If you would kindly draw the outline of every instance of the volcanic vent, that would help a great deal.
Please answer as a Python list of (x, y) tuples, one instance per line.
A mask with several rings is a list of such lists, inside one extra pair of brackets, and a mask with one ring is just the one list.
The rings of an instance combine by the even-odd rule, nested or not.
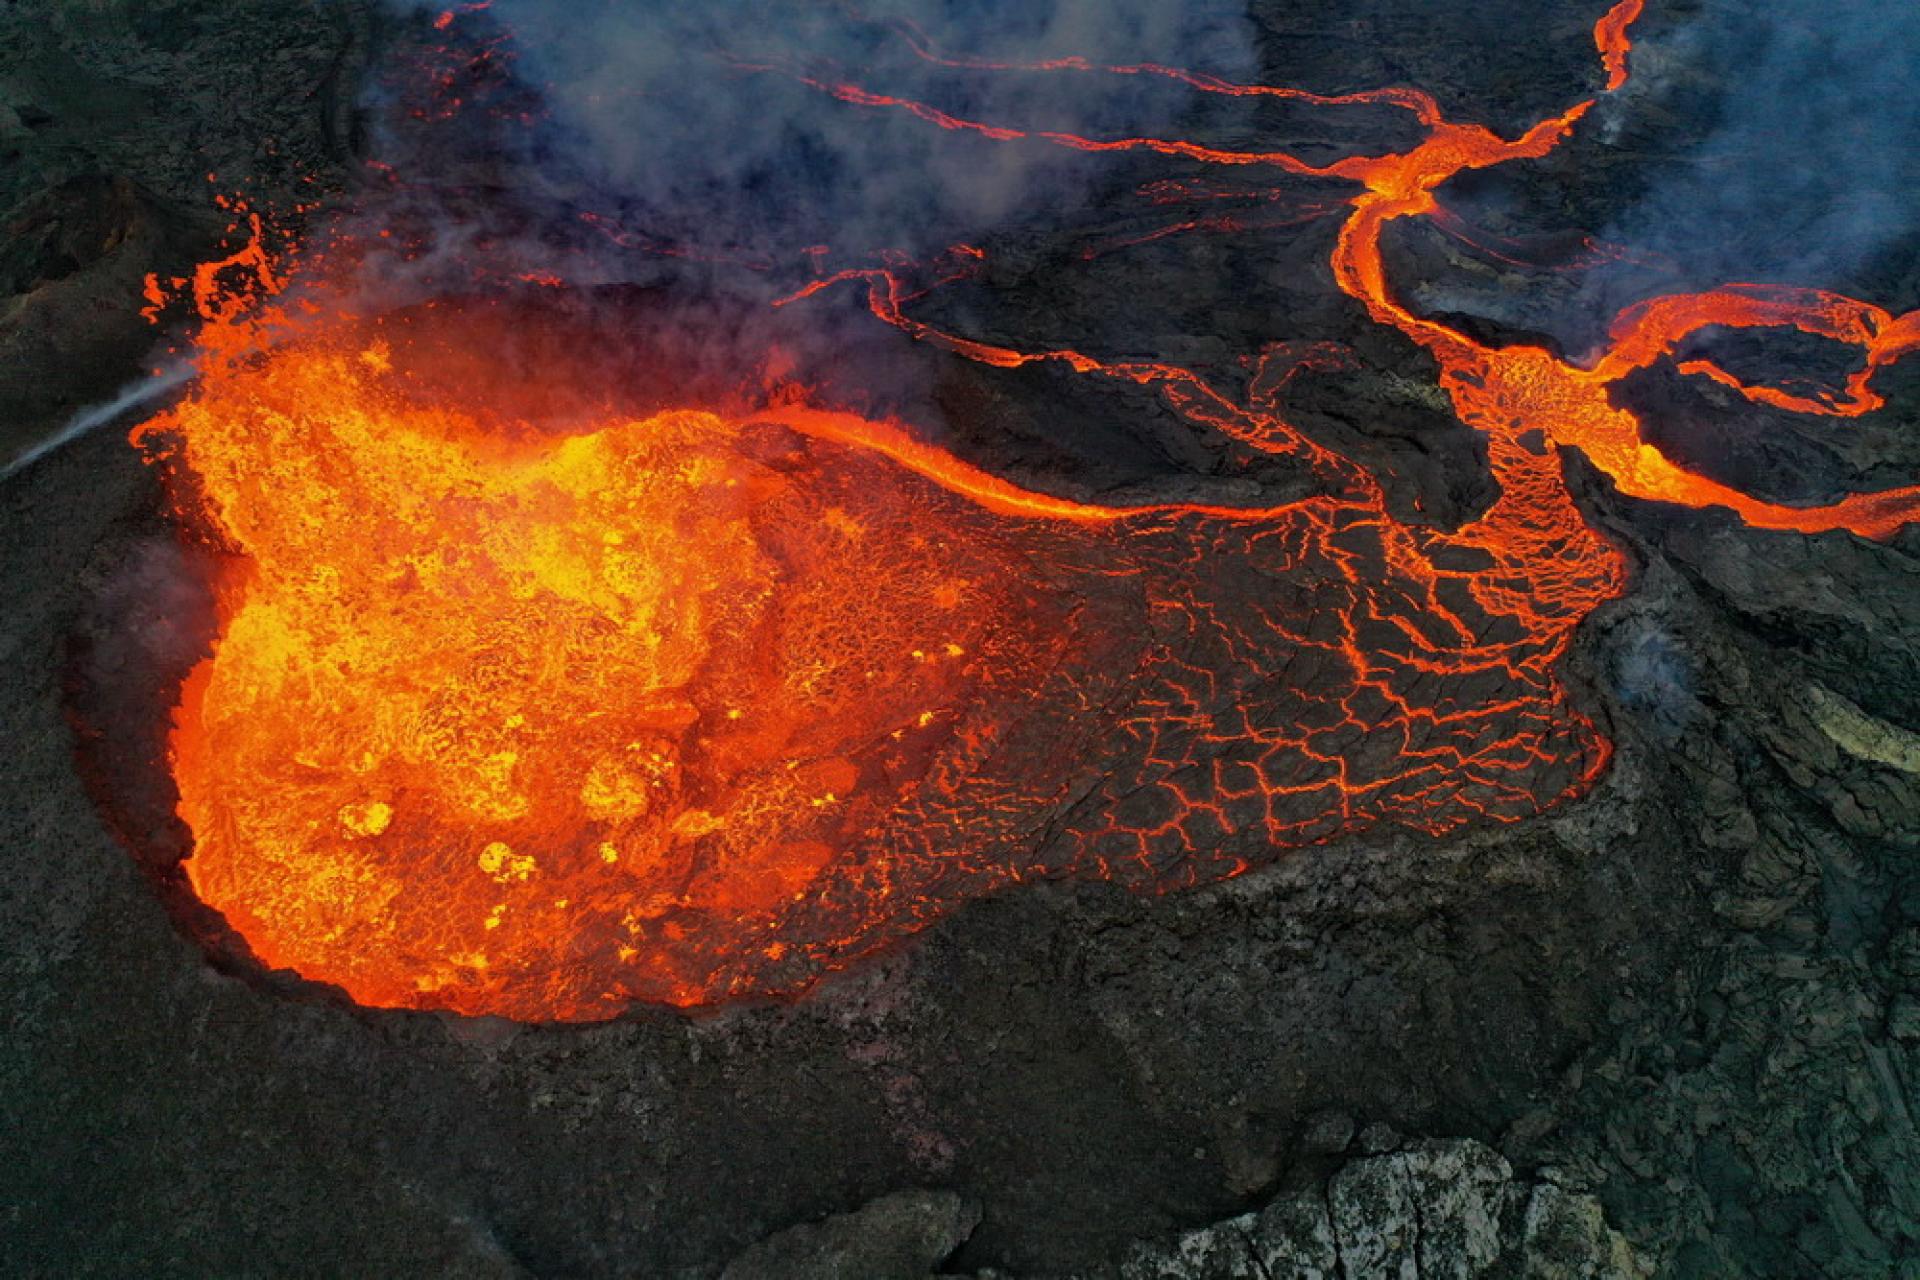
[[(1606, 767), (1608, 743), (1570, 696), (1560, 669), (1576, 626), (1626, 585), (1624, 558), (1575, 506), (1557, 447), (1578, 449), (1626, 495), (1731, 509), (1757, 526), (1888, 535), (1920, 512), (1911, 488), (1802, 509), (1765, 502), (1680, 468), (1608, 392), (1706, 327), (1790, 327), (1860, 349), (1864, 360), (1847, 386), (1822, 395), (1747, 384), (1702, 357), (1680, 364), (1759, 402), (1810, 413), (1859, 414), (1876, 405), (1872, 376), (1920, 343), (1920, 320), (1829, 294), (1741, 285), (1648, 301), (1620, 316), (1599, 359), (1577, 365), (1535, 346), (1493, 346), (1397, 302), (1380, 251), (1388, 224), (1437, 213), (1433, 190), (1450, 176), (1550, 153), (1593, 106), (1585, 101), (1511, 138), (1446, 118), (1433, 98), (1408, 88), (1330, 98), (1145, 65), (1104, 68), (1068, 59), (1025, 72), (1166, 78), (1200, 94), (1404, 112), (1420, 135), (1408, 150), (1312, 163), (1285, 151), (1232, 151), (1173, 138), (1029, 132), (776, 64), (854, 112), (906, 111), (930, 128), (1091, 153), (1135, 151), (1337, 187), (1344, 218), (1330, 264), (1337, 287), (1434, 357), (1457, 415), (1483, 439), (1498, 497), (1456, 530), (1399, 519), (1370, 470), (1291, 423), (1284, 397), (1301, 369), (1338, 370), (1342, 351), (1282, 341), (1251, 357), (1238, 384), (1172, 363), (1000, 345), (918, 320), (918, 302), (985, 269), (990, 251), (961, 245), (933, 262), (853, 268), (812, 281), (776, 304), (798, 310), (840, 286), (863, 288), (874, 319), (953, 356), (1003, 370), (1038, 364), (1153, 389), (1193, 428), (1297, 467), (1313, 493), (1276, 504), (1095, 504), (1028, 490), (963, 463), (909, 424), (857, 414), (808, 386), (772, 381), (750, 400), (684, 402), (664, 411), (519, 412), (529, 376), (566, 387), (594, 380), (592, 355), (489, 375), (470, 358), (479, 333), (459, 310), (363, 322), (317, 281), (293, 303), (242, 315), (203, 271), (203, 370), (194, 391), (135, 438), (168, 453), (194, 528), (224, 551), (217, 646), (183, 686), (171, 746), (192, 887), (267, 965), (341, 987), (360, 1003), (550, 1020), (603, 1019), (640, 1000), (685, 1005), (791, 993), (969, 900), (1028, 879), (1090, 876), (1153, 892), (1219, 880), (1297, 847), (1390, 824), (1438, 836), (1477, 821), (1517, 821), (1577, 793)], [(1613, 90), (1624, 84), (1636, 0), (1624, 0), (1593, 31)], [(945, 57), (908, 31), (917, 57), (986, 75), (1009, 69)], [(272, 293), (276, 268), (258, 251), (223, 266), (251, 268)]]

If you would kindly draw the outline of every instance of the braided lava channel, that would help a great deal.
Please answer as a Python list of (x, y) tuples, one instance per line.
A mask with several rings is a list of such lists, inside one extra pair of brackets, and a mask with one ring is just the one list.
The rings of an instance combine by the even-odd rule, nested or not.
[[(560, 436), (527, 427), (483, 373), (422, 388), (376, 326), (312, 324), (261, 353), (200, 281), (210, 316), (201, 379), (185, 401), (135, 433), (173, 461), (183, 508), (232, 558), (218, 589), (219, 642), (186, 680), (170, 740), (192, 888), (266, 965), (340, 987), (359, 1003), (569, 1022), (610, 1017), (638, 1001), (686, 1005), (791, 993), (978, 897), (1032, 878), (1103, 878), (1149, 893), (1217, 881), (1297, 847), (1389, 825), (1434, 835), (1527, 817), (1580, 792), (1606, 768), (1610, 746), (1561, 681), (1562, 660), (1581, 621), (1626, 587), (1623, 557), (1575, 508), (1555, 445), (1578, 448), (1627, 495), (1723, 507), (1762, 527), (1886, 536), (1920, 513), (1913, 488), (1808, 509), (1765, 503), (1680, 469), (1655, 450), (1607, 391), (1705, 326), (1789, 326), (1861, 348), (1865, 365), (1842, 392), (1811, 398), (1748, 385), (1701, 361), (1681, 366), (1781, 408), (1850, 416), (1876, 407), (1873, 373), (1920, 343), (1920, 320), (1818, 292), (1743, 286), (1643, 303), (1620, 318), (1605, 356), (1583, 368), (1535, 347), (1492, 348), (1400, 307), (1387, 287), (1378, 242), (1387, 222), (1434, 212), (1433, 188), (1459, 171), (1547, 154), (1592, 104), (1582, 104), (1512, 140), (1447, 120), (1426, 94), (1399, 88), (1344, 98), (1411, 110), (1427, 134), (1410, 152), (1310, 166), (1288, 155), (1227, 153), (1168, 139), (1043, 139), (1092, 151), (1134, 149), (1353, 183), (1333, 265), (1340, 287), (1434, 354), (1460, 417), (1485, 438), (1499, 497), (1451, 532), (1399, 521), (1365, 469), (1293, 428), (1280, 401), (1291, 373), (1326, 354), (1298, 344), (1272, 347), (1237, 400), (1181, 367), (994, 346), (925, 326), (900, 268), (845, 272), (808, 288), (861, 284), (877, 318), (962, 357), (1004, 368), (1039, 361), (1155, 387), (1191, 423), (1306, 467), (1324, 492), (1274, 507), (1101, 506), (1030, 492), (965, 464), (900, 426), (834, 410), (795, 390), (725, 414), (692, 408), (575, 422)], [(820, 79), (851, 110), (906, 108), (933, 126), (1025, 135)], [(1634, 0), (1595, 27), (1613, 88), (1624, 82)], [(1178, 77), (1200, 92), (1309, 96), (1149, 66), (1104, 70)], [(953, 279), (981, 253), (953, 254)]]

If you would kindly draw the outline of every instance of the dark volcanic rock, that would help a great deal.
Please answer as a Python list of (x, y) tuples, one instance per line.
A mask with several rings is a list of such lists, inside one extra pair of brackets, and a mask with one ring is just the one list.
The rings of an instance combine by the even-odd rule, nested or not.
[(148, 273), (187, 270), (221, 224), (195, 226), (191, 217), (169, 209), (128, 180), (91, 176), (72, 179), (23, 200), (0, 229), (0, 372), (0, 454), (9, 458), (31, 444), (45, 426), (78, 409), (107, 385), (134, 377), (140, 358), (154, 343), (154, 330), (138, 315), (142, 286)]
[(1313, 1280), (1378, 1276), (1470, 1280), (1482, 1277), (1524, 1277), (1528, 1280), (1640, 1280), (1650, 1273), (1627, 1241), (1608, 1225), (1599, 1202), (1546, 1181), (1528, 1186), (1495, 1151), (1472, 1141), (1423, 1143), (1406, 1152), (1356, 1159), (1321, 1186), (1282, 1196), (1256, 1212), (1183, 1234), (1170, 1243), (1138, 1245), (1118, 1269), (1119, 1280), (1265, 1280), (1282, 1276)]
[(949, 1192), (900, 1192), (878, 1199), (853, 1212), (831, 1217), (817, 1224), (796, 1225), (761, 1242), (734, 1259), (722, 1272), (722, 1280), (833, 1280), (855, 1276), (912, 1280), (933, 1274), (978, 1222), (980, 1208)]
[(61, 418), (136, 376), (157, 335), (140, 315), (144, 277), (179, 273), (210, 256), (231, 218), (211, 205), (212, 196), (241, 190), (269, 203), (308, 203), (339, 186), (356, 130), (353, 103), (357, 72), (367, 53), (371, 22), (360, 0), (322, 6), (289, 5), (278, 0), (112, 0), (102, 3), (0, 3), (0, 466)]
[[(1585, 626), (1569, 672), (1619, 751), (1593, 794), (1536, 820), (1441, 841), (1389, 834), (1312, 849), (1226, 884), (1152, 900), (1100, 886), (1038, 885), (975, 905), (798, 1003), (554, 1028), (359, 1008), (217, 973), (180, 933), (76, 775), (64, 687), (96, 601), (164, 530), (155, 478), (110, 430), (0, 480), (5, 807), (0, 807), (0, 1131), (0, 1268), (15, 1275), (687, 1275), (920, 1275), (932, 1270), (1143, 1277), (1436, 1275), (1889, 1277), (1920, 1253), (1920, 533), (1881, 543), (1747, 531), (1728, 516), (1623, 500), (1572, 457), (1580, 499), (1631, 555), (1635, 587)], [(140, 277), (194, 259), (225, 223), (206, 202), (208, 169), (291, 199), (309, 174), (336, 184), (354, 147), (353, 85), (374, 26), (352, 3), (0, 3), (0, 458), (41, 437), (137, 369), (151, 332), (138, 315)], [(1455, 524), (1491, 495), (1476, 441), (1432, 388), (1432, 366), (1330, 289), (1330, 224), (1121, 254), (1096, 273), (1061, 271), (1091, 233), (1014, 232), (1006, 274), (955, 300), (985, 337), (1081, 335), (1218, 369), (1280, 337), (1346, 343), (1356, 368), (1302, 379), (1288, 392), (1302, 425), (1386, 474), (1395, 510)], [(1253, 7), (1269, 78), (1327, 90), (1400, 82), (1433, 87), (1452, 113), (1510, 128), (1593, 90), (1592, 4), (1262, 3)], [(1146, 396), (1091, 399), (1040, 374), (1001, 378), (947, 362), (932, 392), (959, 449), (996, 470), (1084, 493), (1273, 497), (1303, 482), (1191, 433)], [(1890, 407), (1859, 423), (1808, 422), (1721, 399), (1654, 369), (1634, 390), (1704, 466), (1788, 499), (1912, 478), (1920, 374), (1885, 378)], [(1648, 55), (1663, 76), (1556, 158), (1447, 193), (1500, 234), (1523, 238), (1614, 225), (1634, 196), (1650, 132), (1708, 109), (1717, 72), (1687, 64), (1686, 8), (1650, 14)], [(1553, 270), (1494, 264), (1429, 229), (1407, 228), (1387, 263), (1416, 306), (1579, 351), (1611, 311)], [(1914, 306), (1912, 263), (1883, 260), (1835, 282), (1891, 306)]]

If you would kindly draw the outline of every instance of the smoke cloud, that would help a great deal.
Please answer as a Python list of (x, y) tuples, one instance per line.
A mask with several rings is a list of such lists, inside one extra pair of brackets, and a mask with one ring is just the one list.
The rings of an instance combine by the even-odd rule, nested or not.
[(122, 389), (108, 401), (79, 410), (60, 428), (0, 467), (0, 481), (26, 470), (41, 458), (92, 432), (117, 421), (134, 409), (148, 406), (185, 384), (193, 375), (192, 365), (175, 363)]
[[(1008, 142), (939, 127), (904, 110), (839, 101), (819, 85), (851, 82), (872, 93), (923, 101), (955, 116), (1024, 128), (1113, 136), (1163, 133), (1196, 106), (1193, 93), (1160, 77), (951, 68), (916, 53), (916, 44), (945, 56), (1011, 63), (1078, 55), (1098, 64), (1150, 61), (1196, 66), (1229, 78), (1249, 73), (1253, 49), (1239, 0), (876, 0), (871, 4), (792, 5), (763, 0), (637, 5), (598, 0), (499, 0), (454, 11), (440, 24), (449, 35), (495, 41), (496, 59), (527, 92), (525, 118), (467, 146), (473, 165), (450, 162), (468, 196), (476, 166), (486, 167), (493, 208), (442, 209), (442, 234), (508, 244), (537, 261), (555, 226), (588, 227), (607, 246), (760, 268), (847, 265), (888, 250), (916, 257), (1028, 221), (1053, 224), (1079, 206), (1116, 163), (1036, 141)], [(401, 173), (449, 172), (445, 130), (413, 141), (399, 130), (380, 140)], [(614, 271), (605, 253), (588, 262), (554, 262), (571, 282)]]
[[(1635, 113), (1654, 103), (1682, 129), (1704, 116), (1713, 123), (1701, 141), (1677, 155), (1636, 205), (1604, 233), (1607, 239), (1666, 255), (1693, 281), (1750, 280), (1885, 291), (1884, 266), (1895, 253), (1910, 257), (1920, 234), (1920, 95), (1915, 92), (1915, 68), (1920, 65), (1920, 6), (1865, 0), (1778, 0), (1762, 5), (1717, 0), (1670, 34), (1653, 34), (1636, 45), (1633, 84), (1622, 107)], [(1876, 299), (1894, 306), (1920, 305), (1920, 282), (1905, 274), (1910, 297)]]

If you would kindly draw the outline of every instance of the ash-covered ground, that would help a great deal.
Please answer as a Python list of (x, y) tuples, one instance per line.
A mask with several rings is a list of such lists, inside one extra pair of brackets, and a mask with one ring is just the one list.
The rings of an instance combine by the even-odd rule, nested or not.
[[(68, 692), (77, 649), (110, 663), (168, 643), (166, 598), (102, 615), (102, 595), (141, 590), (135, 567), (170, 547), (157, 477), (124, 442), (124, 420), (0, 478), (6, 776), (1, 851), (0, 1270), (21, 1275), (917, 1276), (1920, 1275), (1920, 648), (1920, 531), (1885, 541), (1748, 530), (1731, 516), (1622, 499), (1576, 455), (1567, 460), (1583, 507), (1630, 555), (1634, 586), (1584, 626), (1569, 674), (1618, 753), (1595, 791), (1536, 820), (1440, 840), (1388, 833), (1303, 850), (1222, 885), (1152, 899), (1097, 885), (1029, 886), (971, 906), (796, 1002), (549, 1028), (357, 1007), (211, 967), (104, 821), (77, 771)], [(155, 354), (140, 282), (206, 258), (227, 222), (210, 200), (223, 187), (350, 204), (378, 147), (365, 86), (413, 22), (353, 2), (0, 3), (0, 454), (16, 457), (131, 381)], [(1409, 305), (1475, 332), (1587, 351), (1623, 300), (1746, 277), (1839, 288), (1898, 313), (1920, 306), (1920, 240), (1881, 195), (1917, 183), (1911, 101), (1859, 122), (1841, 73), (1851, 57), (1916, 33), (1859, 5), (1788, 6), (1798, 44), (1741, 46), (1756, 24), (1739, 4), (1653, 4), (1636, 32), (1636, 80), (1552, 157), (1458, 181), (1442, 198), (1508, 248), (1498, 257), (1418, 223), (1389, 238), (1388, 268)], [(1095, 288), (1077, 265), (1085, 235), (1137, 232), (1121, 216), (1003, 226), (1004, 258), (966, 322), (988, 340), (1097, 330), (1181, 359), (1299, 336), (1349, 344), (1361, 367), (1294, 384), (1295, 420), (1391, 479), (1389, 502), (1455, 521), (1489, 496), (1473, 438), (1434, 388), (1432, 361), (1335, 292), (1326, 265), (1337, 220), (1238, 239), (1193, 238), (1105, 258)], [(1456, 116), (1512, 131), (1598, 89), (1590, 3), (1250, 2), (1255, 76), (1320, 90), (1416, 84)], [(987, 469), (1080, 494), (1189, 496), (1228, 468), (1145, 393), (1090, 402), (1063, 381), (937, 361), (925, 394), (955, 449)], [(1881, 376), (1888, 407), (1857, 421), (1802, 419), (1657, 370), (1629, 387), (1673, 455), (1769, 498), (1805, 502), (1912, 481), (1920, 464), (1920, 361)], [(1586, 231), (1666, 258), (1585, 275), (1524, 264)], [(1792, 118), (1744, 130), (1738, 112), (1769, 75), (1797, 87)], [(1726, 362), (1786, 359), (1792, 343), (1744, 337)], [(1096, 211), (1151, 175), (1127, 166), (1088, 199)], [(138, 635), (90, 634), (102, 616), (141, 619)], [(1827, 146), (1782, 150), (1812, 129)]]

